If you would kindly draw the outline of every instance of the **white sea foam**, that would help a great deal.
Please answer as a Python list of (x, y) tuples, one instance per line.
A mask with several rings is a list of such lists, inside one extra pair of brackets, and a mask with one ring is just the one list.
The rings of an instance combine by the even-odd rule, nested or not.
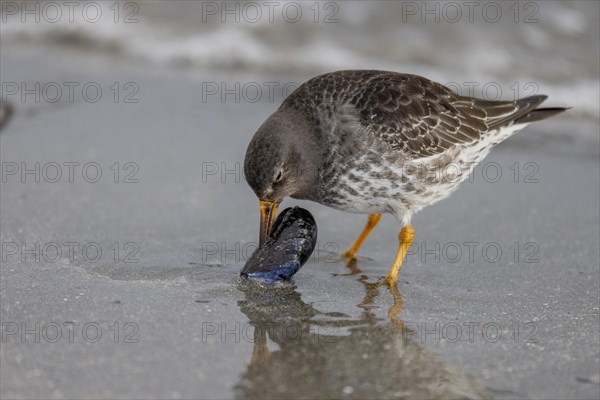
[[(501, 98), (521, 97), (536, 92), (550, 95), (552, 105), (574, 107), (570, 114), (596, 119), (600, 117), (599, 91), (598, 6), (595, 2), (543, 2), (534, 16), (537, 23), (515, 23), (505, 7), (505, 17), (493, 24), (475, 16), (473, 23), (464, 18), (456, 23), (430, 21), (423, 23), (420, 15), (408, 17), (401, 4), (390, 2), (377, 3), (356, 1), (340, 3), (334, 17), (338, 23), (321, 23), (331, 9), (320, 9), (318, 24), (312, 11), (304, 7), (304, 18), (296, 23), (287, 22), (276, 15), (271, 22), (266, 15), (254, 23), (242, 22), (221, 23), (220, 17), (203, 13), (201, 2), (169, 2), (168, 9), (163, 2), (140, 3), (140, 10), (135, 15), (137, 23), (115, 23), (107, 2), (103, 9), (107, 16), (94, 23), (88, 22), (76, 11), (73, 23), (64, 17), (54, 24), (43, 21), (22, 23), (20, 13), (2, 16), (1, 39), (3, 43), (30, 41), (82, 47), (89, 50), (133, 57), (170, 66), (186, 65), (207, 69), (310, 74), (339, 69), (366, 68), (388, 69), (420, 74), (443, 83), (455, 82), (466, 91), (476, 82), (474, 95), (486, 98), (485, 85), (495, 97), (494, 87), (502, 88)], [(283, 7), (287, 2), (277, 2)]]

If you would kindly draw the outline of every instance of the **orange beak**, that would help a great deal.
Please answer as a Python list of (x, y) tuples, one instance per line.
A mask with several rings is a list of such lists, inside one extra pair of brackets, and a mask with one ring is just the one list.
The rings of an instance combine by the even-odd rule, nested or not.
[(259, 201), (260, 211), (260, 227), (259, 246), (262, 246), (271, 233), (271, 229), (276, 215), (277, 214), (278, 204), (274, 202), (263, 201)]

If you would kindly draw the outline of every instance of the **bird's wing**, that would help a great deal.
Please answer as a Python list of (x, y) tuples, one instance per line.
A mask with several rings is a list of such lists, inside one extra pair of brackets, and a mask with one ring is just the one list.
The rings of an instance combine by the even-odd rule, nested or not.
[(460, 96), (444, 86), (419, 76), (391, 73), (387, 73), (373, 79), (347, 99), (347, 104), (338, 109), (339, 130), (363, 131), (392, 148), (400, 150), (410, 159), (422, 158), (441, 153), (455, 145), (475, 143), (487, 132), (501, 126), (509, 125), (521, 116), (528, 113), (544, 100), (546, 96), (537, 96), (516, 101), (489, 101)]

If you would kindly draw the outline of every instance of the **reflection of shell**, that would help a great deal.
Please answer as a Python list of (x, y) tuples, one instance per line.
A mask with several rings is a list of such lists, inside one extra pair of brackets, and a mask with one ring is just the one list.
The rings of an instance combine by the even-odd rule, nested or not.
[(266, 283), (273, 283), (288, 280), (295, 274), (311, 255), (315, 247), (317, 238), (317, 227), (314, 218), (310, 212), (302, 208), (296, 207), (286, 209), (280, 213), (273, 225), (272, 233), (266, 242), (254, 252), (242, 270), (240, 276), (262, 281)]

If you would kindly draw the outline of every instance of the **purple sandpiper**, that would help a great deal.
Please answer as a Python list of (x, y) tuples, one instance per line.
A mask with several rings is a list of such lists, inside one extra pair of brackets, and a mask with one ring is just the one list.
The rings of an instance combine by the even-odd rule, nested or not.
[(312, 78), (298, 87), (260, 127), (253, 137), (246, 152), (244, 169), (246, 180), (260, 200), (260, 244), (268, 237), (279, 203), (286, 197), (311, 200), (342, 211), (370, 214), (364, 230), (343, 255), (350, 260), (355, 259), (360, 246), (384, 213), (393, 214), (402, 225), (397, 254), (385, 282), (394, 286), (406, 254), (415, 234), (410, 219), (417, 211), (446, 197), (468, 176), (468, 172), (487, 155), (492, 147), (506, 139), (532, 122), (544, 119), (566, 110), (562, 108), (537, 108), (547, 97), (541, 94), (512, 101), (493, 101), (461, 96), (445, 86), (417, 75), (371, 70), (350, 70), (329, 73)]

